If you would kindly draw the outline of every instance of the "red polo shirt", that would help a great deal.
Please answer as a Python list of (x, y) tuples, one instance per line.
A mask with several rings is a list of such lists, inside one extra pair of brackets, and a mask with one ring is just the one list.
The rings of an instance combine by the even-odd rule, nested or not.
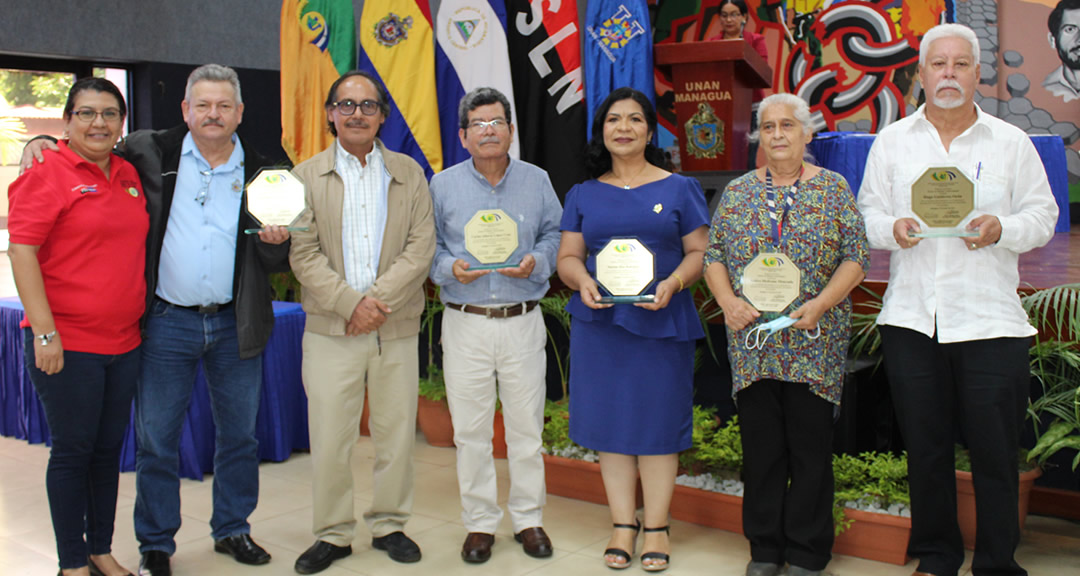
[[(46, 294), (64, 350), (104, 354), (121, 354), (134, 349), (141, 341), (139, 322), (145, 307), (145, 251), (149, 220), (140, 181), (133, 166), (116, 155), (111, 156), (109, 179), (97, 165), (82, 158), (61, 142), (59, 152), (45, 151), (45, 163), (26, 172), (9, 186), (9, 242), (40, 247), (38, 254)], [(25, 317), (21, 327), (30, 326)]]

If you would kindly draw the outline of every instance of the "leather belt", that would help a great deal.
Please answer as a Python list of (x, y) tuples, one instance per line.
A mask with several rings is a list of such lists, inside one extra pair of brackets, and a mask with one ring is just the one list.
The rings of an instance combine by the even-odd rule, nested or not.
[(538, 305), (538, 301), (534, 300), (501, 307), (486, 307), (464, 304), (446, 303), (445, 307), (467, 313), (481, 315), (487, 318), (498, 318), (502, 319), (514, 317), (524, 314), (532, 310)]
[(185, 306), (174, 304), (163, 299), (155, 296), (155, 298), (170, 306), (177, 308), (194, 311), (203, 314), (214, 314), (228, 310), (233, 306), (233, 302), (230, 302), (221, 304), (201, 305)]

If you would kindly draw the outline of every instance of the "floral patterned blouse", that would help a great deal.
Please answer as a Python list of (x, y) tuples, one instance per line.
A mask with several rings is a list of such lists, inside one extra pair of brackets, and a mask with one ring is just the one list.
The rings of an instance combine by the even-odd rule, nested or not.
[[(820, 320), (820, 337), (811, 340), (812, 331), (789, 328), (779, 331), (767, 340), (762, 349), (748, 350), (745, 344), (746, 335), (752, 327), (793, 311), (823, 290), (841, 263), (851, 261), (858, 263), (865, 273), (869, 268), (869, 250), (864, 224), (846, 180), (839, 174), (823, 169), (820, 173), (799, 184), (783, 222), (782, 237), (778, 245), (773, 245), (772, 226), (766, 202), (766, 186), (751, 172), (731, 182), (725, 190), (712, 219), (709, 243), (704, 260), (705, 267), (719, 262), (727, 268), (735, 295), (743, 297), (742, 277), (744, 269), (759, 252), (778, 251), (788, 256), (801, 270), (800, 296), (782, 313), (763, 313), (756, 323), (738, 331), (728, 330), (728, 352), (733, 374), (733, 396), (757, 380), (770, 379), (808, 384), (814, 394), (836, 405), (840, 404), (844, 367), (850, 334), (851, 304), (849, 298), (827, 311)], [(786, 198), (791, 192), (791, 186), (777, 187), (777, 199)]]

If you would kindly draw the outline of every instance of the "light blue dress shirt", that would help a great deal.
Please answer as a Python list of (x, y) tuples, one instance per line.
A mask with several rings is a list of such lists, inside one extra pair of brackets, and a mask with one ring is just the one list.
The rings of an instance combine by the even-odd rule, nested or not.
[(240, 209), (244, 185), (244, 153), (237, 135), (233, 135), (234, 150), (227, 162), (212, 169), (195, 144), (189, 132), (183, 140), (175, 188), (161, 252), (158, 274), (157, 296), (176, 305), (187, 306), (222, 304), (232, 301), (233, 283)]
[[(430, 274), (432, 281), (441, 287), (441, 297), (444, 302), (490, 306), (513, 304), (542, 298), (549, 290), (549, 279), (554, 270), (560, 238), (562, 207), (545, 171), (529, 163), (512, 158), (502, 179), (494, 188), (474, 166), (471, 158), (435, 175), (429, 184), (433, 200), (437, 235), (435, 255)], [(453, 262), (460, 258), (474, 266), (480, 262), (465, 250), (464, 227), (479, 210), (501, 209), (517, 223), (519, 244), (508, 262), (519, 263), (526, 254), (532, 254), (537, 262), (529, 278), (512, 278), (493, 271), (466, 285), (459, 282), (452, 272)]]

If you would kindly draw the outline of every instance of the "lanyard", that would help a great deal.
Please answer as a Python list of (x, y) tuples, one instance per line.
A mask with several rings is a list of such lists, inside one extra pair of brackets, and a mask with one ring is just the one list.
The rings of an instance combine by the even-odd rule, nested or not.
[(782, 230), (787, 211), (793, 206), (794, 198), (804, 171), (804, 167), (801, 167), (796, 181), (792, 184), (790, 192), (786, 194), (778, 207), (776, 200), (776, 192), (770, 171), (766, 167), (766, 191), (768, 210), (772, 226), (772, 240), (774, 245), (779, 245), (782, 235)]

